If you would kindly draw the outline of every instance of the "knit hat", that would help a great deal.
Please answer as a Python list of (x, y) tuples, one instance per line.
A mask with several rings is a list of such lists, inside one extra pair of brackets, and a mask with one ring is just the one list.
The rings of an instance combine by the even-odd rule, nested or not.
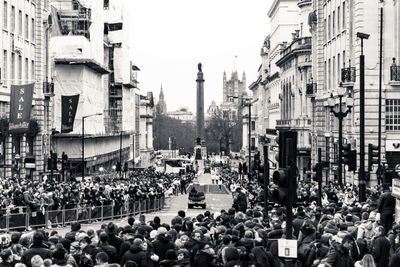
[(159, 227), (157, 231), (157, 234), (160, 235), (165, 235), (167, 233), (167, 229), (164, 227)]

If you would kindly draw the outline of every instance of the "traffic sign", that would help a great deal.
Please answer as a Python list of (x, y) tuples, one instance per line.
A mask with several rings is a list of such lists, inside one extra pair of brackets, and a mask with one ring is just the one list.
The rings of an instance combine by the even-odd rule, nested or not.
[(297, 240), (279, 239), (278, 240), (278, 255), (279, 257), (290, 258), (297, 258)]

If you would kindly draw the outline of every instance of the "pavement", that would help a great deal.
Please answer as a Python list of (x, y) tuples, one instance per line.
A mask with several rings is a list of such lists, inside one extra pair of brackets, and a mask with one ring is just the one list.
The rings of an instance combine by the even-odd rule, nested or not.
[[(221, 186), (217, 185), (212, 185), (212, 179), (211, 174), (207, 174), (201, 173), (198, 177), (198, 183), (201, 185), (205, 185), (206, 191), (206, 199), (207, 209), (212, 213), (219, 211), (223, 209), (228, 210), (232, 205), (232, 194), (226, 189), (224, 185)], [(145, 214), (147, 222), (153, 220), (154, 216), (160, 216), (161, 222), (170, 223), (172, 219), (176, 216), (179, 210), (184, 210), (187, 216), (194, 217), (201, 213), (204, 213), (205, 210), (200, 208), (194, 208), (188, 209), (188, 194), (180, 194), (177, 196), (173, 196), (165, 200), (165, 205), (162, 211)], [(87, 230), (91, 228), (96, 230), (100, 228), (102, 224), (110, 222), (108, 221), (88, 224), (82, 224), (81, 230)], [(66, 233), (70, 231), (70, 227), (50, 229), (46, 230), (50, 232), (55, 230), (60, 234), (64, 236)], [(124, 218), (111, 220), (117, 225), (123, 227), (127, 225), (127, 217)], [(137, 220), (139, 216), (138, 214), (135, 218)]]

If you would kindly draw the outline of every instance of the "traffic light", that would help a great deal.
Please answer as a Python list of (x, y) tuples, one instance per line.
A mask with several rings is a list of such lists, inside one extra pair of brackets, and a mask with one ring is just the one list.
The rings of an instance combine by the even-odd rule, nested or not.
[(119, 162), (117, 162), (116, 167), (116, 171), (119, 172), (121, 171), (121, 163)]
[(272, 198), (274, 202), (284, 205), (292, 205), (296, 202), (297, 198), (296, 189), (296, 176), (294, 167), (288, 167), (286, 168), (280, 168), (273, 173), (273, 181), (276, 186), (272, 193)]
[(63, 171), (68, 169), (68, 158), (67, 153), (66, 155), (63, 151), (62, 156), (62, 171)]
[(313, 177), (313, 180), (317, 182), (322, 182), (322, 175), (323, 167), (323, 163), (316, 163), (314, 167), (313, 168), (313, 172), (315, 173)]
[(124, 172), (128, 172), (128, 162), (125, 162), (124, 165)]
[(368, 171), (372, 171), (373, 164), (377, 164), (378, 162), (379, 153), (378, 151), (379, 147), (377, 145), (369, 144), (368, 145)]
[(351, 144), (345, 144), (341, 147), (343, 147), (343, 152), (342, 150), (343, 158), (343, 163), (347, 165), (348, 165), (348, 170), (351, 171), (355, 171), (357, 167), (356, 159), (357, 155), (357, 154), (356, 150), (351, 150)]
[(48, 158), (48, 170), (57, 170), (57, 153), (55, 153), (51, 152), (50, 158)]

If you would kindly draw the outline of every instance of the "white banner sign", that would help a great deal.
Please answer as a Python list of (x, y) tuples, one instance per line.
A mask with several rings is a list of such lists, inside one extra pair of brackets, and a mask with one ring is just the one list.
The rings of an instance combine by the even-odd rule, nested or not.
[(297, 240), (278, 239), (278, 255), (279, 257), (292, 258), (297, 258)]

